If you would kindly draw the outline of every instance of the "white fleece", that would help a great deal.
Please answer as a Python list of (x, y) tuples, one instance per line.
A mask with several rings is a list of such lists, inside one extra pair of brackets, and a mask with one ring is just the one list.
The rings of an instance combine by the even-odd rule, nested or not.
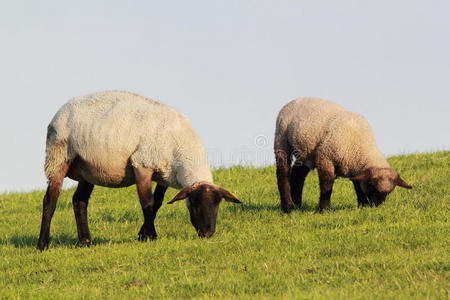
[(283, 107), (278, 116), (276, 123), (275, 141), (274, 148), (275, 152), (283, 151), (288, 155), (294, 155), (297, 160), (312, 169), (316, 167), (320, 160), (326, 159), (331, 161), (335, 168), (336, 175), (346, 177), (352, 177), (371, 167), (390, 168), (388, 163), (377, 146), (372, 129), (364, 117), (356, 113), (350, 112), (332, 102), (317, 98), (300, 98), (292, 101)]
[(74, 98), (65, 104), (56, 114), (48, 127), (45, 172), (49, 181), (63, 162), (72, 163), (68, 176), (76, 180), (86, 180), (94, 184), (113, 187), (127, 186), (135, 183), (132, 167), (140, 166), (154, 170), (156, 181), (175, 188), (183, 188), (199, 181), (213, 182), (205, 148), (189, 120), (180, 112), (166, 105), (129, 92), (121, 91), (105, 91)]

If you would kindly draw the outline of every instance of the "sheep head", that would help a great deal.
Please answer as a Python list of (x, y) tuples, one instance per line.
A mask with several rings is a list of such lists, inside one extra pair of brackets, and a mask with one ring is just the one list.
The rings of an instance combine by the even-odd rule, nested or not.
[(187, 187), (180, 191), (168, 204), (171, 204), (179, 200), (187, 199), (186, 203), (189, 210), (191, 222), (200, 237), (210, 237), (215, 233), (215, 229), (219, 205), (223, 197), (227, 201), (240, 204), (241, 203), (233, 194), (228, 191), (213, 184), (204, 182), (200, 182)]
[(369, 168), (360, 174), (350, 179), (352, 180), (360, 182), (361, 188), (368, 198), (370, 202), (377, 206), (383, 203), (388, 195), (394, 190), (397, 185), (404, 188), (411, 189), (412, 187), (403, 180), (400, 176), (394, 169), (390, 168)]

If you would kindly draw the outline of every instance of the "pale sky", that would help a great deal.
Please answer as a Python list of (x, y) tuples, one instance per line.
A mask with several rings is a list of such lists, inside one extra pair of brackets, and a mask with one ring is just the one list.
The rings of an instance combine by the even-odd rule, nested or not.
[(331, 100), (366, 117), (373, 128), (379, 148), (387, 155), (450, 149), (450, 1), (240, 1), (1, 1), (0, 6), (0, 100), (0, 123), (1, 153), (0, 192), (46, 189), (46, 179), (43, 172), (46, 128), (56, 111), (70, 98), (101, 90), (118, 89), (128, 90), (165, 103), (178, 109), (188, 116), (205, 144), (213, 166), (240, 164), (263, 166), (274, 163), (272, 151), (275, 119), (281, 107), (292, 99), (305, 96), (316, 96)]

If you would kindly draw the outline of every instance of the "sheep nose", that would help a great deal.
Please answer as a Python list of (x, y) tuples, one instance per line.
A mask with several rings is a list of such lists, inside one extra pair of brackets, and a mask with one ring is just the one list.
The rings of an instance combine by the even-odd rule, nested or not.
[(210, 238), (215, 232), (216, 231), (208, 231), (205, 233), (205, 237), (207, 238)]
[(198, 233), (199, 237), (204, 238), (210, 238), (213, 234), (214, 236), (215, 231), (209, 231), (203, 232), (199, 231)]

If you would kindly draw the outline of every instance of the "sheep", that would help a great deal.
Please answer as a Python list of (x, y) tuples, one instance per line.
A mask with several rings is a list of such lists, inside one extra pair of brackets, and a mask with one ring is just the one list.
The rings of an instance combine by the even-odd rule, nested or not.
[[(37, 247), (41, 250), (48, 248), (50, 225), (65, 176), (79, 182), (73, 197), (73, 204), (80, 246), (89, 246), (92, 239), (88, 228), (87, 215), (88, 200), (95, 185), (116, 188), (136, 184), (137, 191), (144, 217), (144, 222), (138, 234), (139, 241), (152, 240), (157, 238), (154, 222), (157, 212), (161, 205), (167, 188), (171, 187), (182, 190), (168, 204), (184, 199), (190, 214), (191, 222), (200, 237), (209, 237), (214, 235), (219, 204), (222, 198), (230, 202), (241, 203), (232, 193), (214, 184), (205, 149), (200, 139), (189, 120), (180, 112), (166, 105), (129, 92), (121, 91), (107, 91), (74, 98), (61, 107), (52, 120), (47, 130), (45, 169), (48, 185), (43, 201), (42, 223)], [(152, 191), (152, 180), (157, 184), (153, 195)]]
[[(277, 118), (274, 145), (277, 182), (280, 195), (282, 211), (289, 213), (296, 205), (300, 208), (302, 200), (302, 192), (305, 178), (311, 169), (317, 168), (319, 177), (320, 189), (319, 211), (330, 208), (330, 200), (333, 184), (336, 177), (346, 177), (352, 180), (356, 193), (359, 206), (373, 205), (377, 206), (384, 202), (386, 197), (397, 185), (408, 189), (412, 189), (388, 163), (376, 145), (374, 135), (370, 126), (364, 117), (356, 113), (350, 112), (332, 102), (317, 98), (299, 98), (290, 102), (282, 108)], [(292, 157), (295, 161), (292, 165)]]

